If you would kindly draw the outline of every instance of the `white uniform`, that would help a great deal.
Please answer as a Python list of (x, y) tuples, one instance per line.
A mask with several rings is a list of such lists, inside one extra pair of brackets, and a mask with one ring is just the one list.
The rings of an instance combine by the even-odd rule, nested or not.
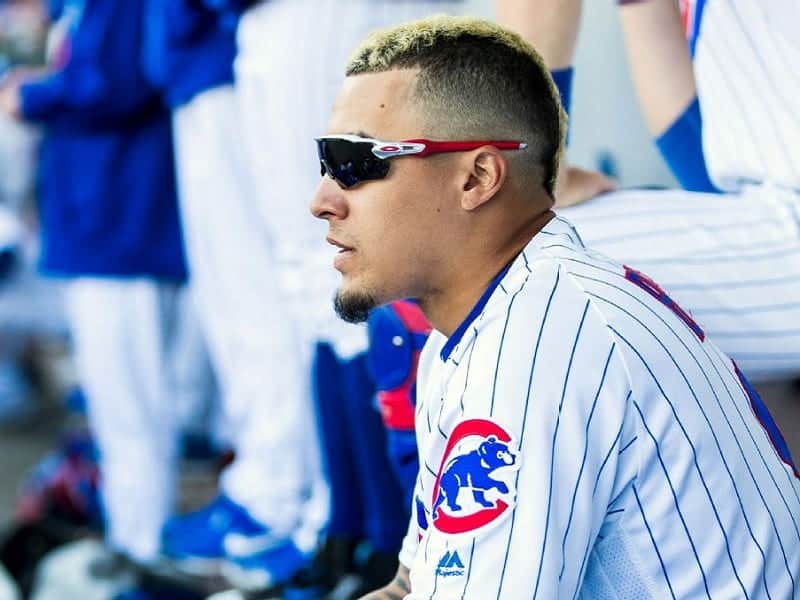
[(796, 0), (760, 2), (753, 0), (683, 0), (703, 119), (703, 148), (712, 180), (729, 194), (720, 196), (682, 192), (627, 191), (607, 195), (585, 204), (560, 211), (574, 223), (587, 246), (649, 273), (705, 326), (711, 338), (753, 379), (795, 377), (800, 374), (800, 155), (800, 117), (796, 108), (800, 93), (800, 37), (797, 33), (800, 5)]
[[(252, 202), (261, 215), (252, 217), (265, 225), (274, 261), (274, 281), (290, 320), (283, 324), (292, 328), (294, 340), (302, 356), (300, 373), (310, 373), (313, 347), (318, 340), (331, 341), (340, 357), (348, 358), (366, 349), (366, 328), (347, 324), (336, 317), (331, 302), (340, 277), (330, 266), (336, 250), (325, 243), (325, 224), (309, 215), (308, 204), (319, 182), (319, 166), (312, 138), (326, 131), (328, 116), (344, 74), (344, 66), (352, 50), (372, 29), (439, 12), (455, 12), (463, 8), (463, 0), (271, 0), (258, 4), (242, 16), (238, 31), (239, 52), (235, 66), (237, 95), (243, 121), (242, 142), (252, 181)], [(320, 494), (311, 499), (303, 517), (303, 530), (293, 536), (300, 549), (309, 550), (317, 540), (310, 534), (323, 526), (326, 514)], [(252, 473), (277, 493), (285, 488), (282, 480), (292, 482), (318, 467), (297, 465), (295, 460), (273, 468), (296, 472), (294, 477), (268, 479), (263, 473)], [(298, 387), (309, 391), (309, 377), (298, 378)], [(300, 444), (317, 453), (315, 438)], [(282, 435), (282, 439), (297, 440), (297, 435)], [(274, 336), (276, 345), (286, 341)], [(293, 410), (282, 403), (283, 411)]]
[[(250, 187), (247, 160), (241, 144), (242, 132), (234, 86), (224, 85), (203, 92), (175, 111), (174, 120), (176, 159), (185, 242), (192, 271), (192, 284), (221, 389), (221, 412), (236, 450), (236, 460), (224, 471), (220, 488), (278, 535), (286, 536), (296, 531), (304, 510), (303, 503), (311, 488), (320, 490), (319, 507), (327, 506), (327, 493), (319, 471), (307, 379), (301, 370), (297, 337), (287, 317), (287, 308), (276, 286), (271, 241)], [(316, 544), (317, 527), (297, 543), (308, 551)], [(314, 520), (321, 525), (326, 519), (327, 511), (323, 508)]]
[(411, 570), (411, 599), (615, 598), (619, 600), (678, 598), (794, 598), (800, 587), (800, 481), (780, 440), (762, 404), (735, 370), (734, 363), (709, 342), (701, 329), (648, 278), (583, 248), (569, 223), (557, 217), (538, 233), (505, 273), (499, 277), (450, 339), (434, 331), (422, 354), (418, 391), (417, 432), (421, 464), (416, 490), (416, 511), (400, 558)]
[(244, 121), (243, 142), (252, 171), (257, 203), (270, 234), (276, 259), (280, 286), (295, 317), (301, 339), (308, 349), (318, 339), (331, 340), (340, 356), (351, 356), (366, 348), (366, 329), (344, 323), (333, 313), (331, 300), (340, 276), (329, 266), (336, 251), (325, 243), (325, 223), (310, 216), (308, 203), (319, 183), (319, 166), (312, 138), (327, 130), (327, 119), (344, 75), (344, 68), (351, 53), (371, 30), (438, 13), (457, 13), (467, 9), (463, 0), (270, 0), (257, 5), (243, 16), (238, 32), (239, 54), (236, 63), (236, 85)]

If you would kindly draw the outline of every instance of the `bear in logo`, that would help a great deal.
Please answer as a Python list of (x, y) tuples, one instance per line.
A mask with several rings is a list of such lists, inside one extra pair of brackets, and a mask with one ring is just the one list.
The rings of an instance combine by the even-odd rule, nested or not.
[(455, 458), (449, 462), (442, 474), (440, 480), (440, 489), (438, 497), (433, 508), (434, 519), (438, 514), (438, 508), (445, 502), (450, 511), (455, 512), (463, 509), (457, 502), (458, 494), (461, 488), (470, 488), (476, 502), (484, 507), (493, 508), (494, 504), (485, 498), (485, 492), (492, 489), (496, 489), (503, 494), (508, 493), (509, 489), (505, 483), (490, 477), (491, 473), (500, 468), (514, 465), (516, 461), (516, 456), (505, 443), (499, 442), (495, 436), (490, 436), (475, 450)]

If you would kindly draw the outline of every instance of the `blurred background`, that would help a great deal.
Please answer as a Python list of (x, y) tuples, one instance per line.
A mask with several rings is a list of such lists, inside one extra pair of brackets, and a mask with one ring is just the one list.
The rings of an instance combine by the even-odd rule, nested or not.
[[(26, 569), (25, 560), (36, 561), (52, 547), (88, 536), (100, 539), (98, 480), (96, 448), (87, 428), (86, 400), (80, 386), (63, 301), (62, 280), (42, 277), (37, 269), (41, 249), (39, 199), (42, 181), (37, 177), (42, 133), (39, 127), (14, 120), (0, 111), (0, 539), (5, 540), (3, 562), (21, 578), (26, 592), (33, 589), (34, 573)], [(570, 162), (588, 168), (594, 168), (614, 177), (622, 187), (673, 187), (677, 185), (657, 151), (640, 115), (627, 69), (617, 12), (610, 2), (587, 2), (583, 18), (583, 36), (578, 47), (571, 122)], [(177, 499), (183, 509), (199, 508), (216, 495), (219, 473), (231, 459), (224, 432), (208, 425), (214, 418), (214, 398), (219, 394), (213, 377), (193, 374), (184, 381), (185, 389), (203, 389), (202, 400), (176, 400), (183, 425)], [(54, 51), (50, 17), (51, 6), (41, 0), (0, 0), (0, 76), (20, 67), (39, 69)], [(797, 456), (800, 452), (800, 423), (790, 415), (800, 393), (790, 382), (758, 386)], [(465, 13), (493, 17), (493, 1), (468, 0)], [(46, 525), (37, 530), (25, 529), (25, 524), (42, 523)], [(204, 358), (185, 359), (196, 365)]]

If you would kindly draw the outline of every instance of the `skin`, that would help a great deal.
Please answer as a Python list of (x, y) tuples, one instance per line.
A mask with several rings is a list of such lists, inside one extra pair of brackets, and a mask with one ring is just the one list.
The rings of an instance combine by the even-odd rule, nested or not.
[(400, 564), (397, 574), (391, 583), (386, 586), (363, 597), (359, 600), (403, 600), (411, 591), (409, 575), (409, 570)]
[(9, 117), (13, 119), (18, 120), (22, 118), (19, 90), (20, 82), (18, 78), (14, 77), (9, 77), (0, 87), (0, 111), (4, 112)]
[[(579, 32), (579, 27), (583, 4), (582, 0), (496, 0), (497, 23), (516, 31), (535, 46), (550, 70), (564, 69), (572, 65)], [(565, 207), (581, 203), (602, 193), (614, 190), (617, 184), (602, 173), (570, 165), (563, 161), (559, 171), (555, 193), (557, 207)]]
[[(329, 223), (328, 241), (342, 249), (333, 264), (342, 274), (340, 297), (356, 294), (373, 296), (377, 304), (414, 296), (434, 328), (449, 336), (462, 322), (494, 276), (520, 252), (531, 238), (552, 218), (551, 201), (541, 185), (513, 172), (503, 151), (487, 146), (472, 151), (438, 155), (425, 158), (404, 157), (393, 159), (390, 172), (386, 179), (367, 182), (350, 189), (341, 189), (331, 178), (323, 177), (312, 202), (311, 213)], [(413, 97), (418, 70), (408, 69), (347, 77), (335, 103), (329, 127), (329, 134), (357, 133), (389, 141), (417, 138), (443, 139), (425, 126), (424, 110)]]
[(33, 82), (46, 76), (49, 72), (43, 68), (31, 68), (26, 67), (15, 69), (6, 74), (0, 81), (0, 110), (12, 119), (23, 120), (20, 89), (24, 85), (29, 82)]
[(690, 56), (677, 3), (671, 0), (647, 0), (620, 6), (620, 12), (630, 68), (648, 129), (654, 137), (660, 136), (684, 111), (697, 94)]
[[(675, 0), (642, 0), (621, 5), (620, 13), (631, 72), (648, 129), (654, 137), (660, 136), (683, 112), (697, 94), (690, 58)], [(497, 0), (498, 23), (517, 31), (539, 50), (550, 69), (562, 69), (572, 64), (578, 37), (583, 0)], [(565, 165), (559, 174), (556, 192), (557, 206), (567, 206), (580, 203), (615, 187), (614, 182), (600, 173)]]

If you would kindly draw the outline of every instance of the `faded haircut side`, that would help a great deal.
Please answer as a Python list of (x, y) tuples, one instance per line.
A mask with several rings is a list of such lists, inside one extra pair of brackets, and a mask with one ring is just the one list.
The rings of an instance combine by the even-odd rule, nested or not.
[(401, 69), (419, 69), (414, 96), (422, 110), (430, 136), (442, 139), (506, 139), (527, 142), (527, 149), (509, 154), (509, 162), (525, 177), (540, 185), (552, 199), (562, 151), (566, 118), (562, 109), (558, 92), (542, 59), (535, 49), (518, 35), (489, 21), (467, 17), (436, 16), (372, 32), (355, 51), (347, 66), (347, 76)]

